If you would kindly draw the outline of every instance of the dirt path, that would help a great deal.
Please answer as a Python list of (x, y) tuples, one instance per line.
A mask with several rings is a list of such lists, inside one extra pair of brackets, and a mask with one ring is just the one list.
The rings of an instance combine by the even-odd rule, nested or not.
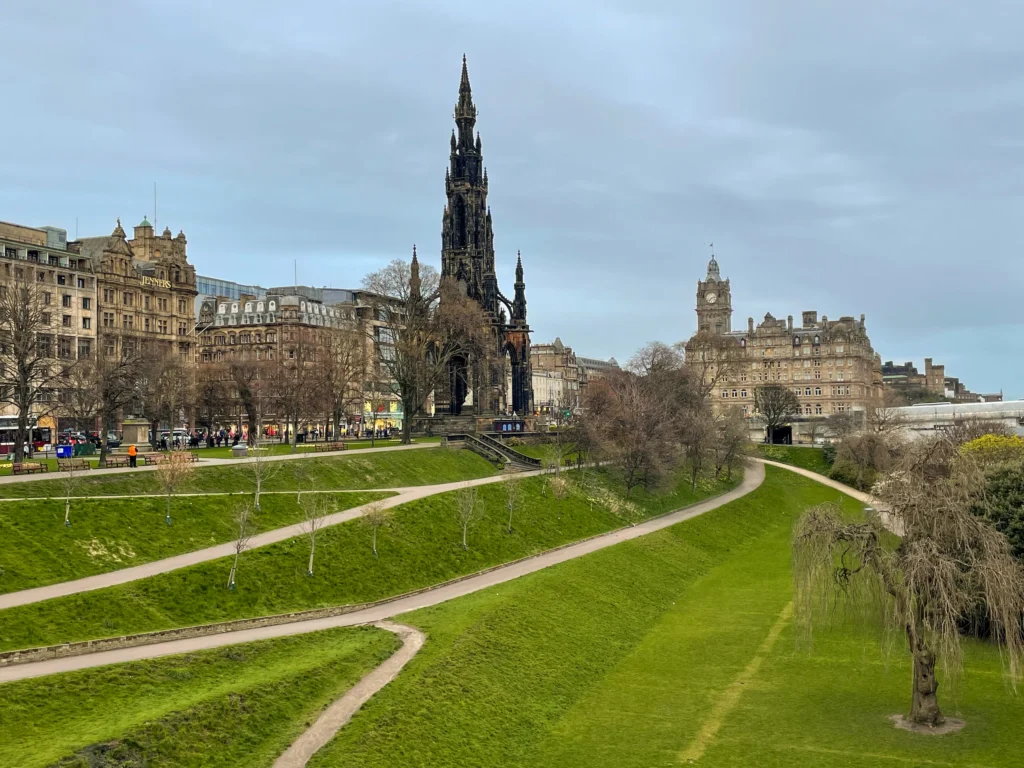
[[(70, 581), (0, 595), (0, 610), (117, 585), (176, 570), (234, 554), (234, 542), (229, 541), (215, 546), (127, 568)], [(433, 485), (364, 490), (359, 492), (388, 492), (397, 494), (379, 501), (386, 509), (437, 494), (457, 490), (464, 487), (503, 481), (501, 474), (482, 478)], [(251, 538), (247, 549), (253, 549), (303, 535), (303, 522), (256, 534)], [(341, 511), (328, 516), (324, 522), (324, 527), (334, 526), (362, 516), (368, 508), (368, 504)], [(527, 477), (540, 474), (540, 471), (518, 473), (516, 477)]]
[(424, 633), (410, 626), (388, 622), (377, 622), (374, 626), (397, 634), (403, 641), (403, 646), (384, 662), (364, 677), (351, 689), (327, 708), (321, 715), (273, 764), (273, 768), (304, 768), (312, 756), (330, 741), (334, 736), (372, 696), (395, 678), (408, 662), (415, 656), (426, 640)]
[[(744, 496), (760, 486), (765, 476), (763, 464), (755, 462), (749, 466), (740, 485), (724, 494), (631, 527), (620, 529), (473, 576), (368, 608), (343, 615), (169, 641), (78, 656), (72, 656), (0, 668), (0, 682), (4, 682), (163, 656), (185, 653), (266, 639), (303, 634), (332, 628), (376, 623), (402, 614), (442, 603), (663, 529), (705, 513)], [(499, 477), (483, 479), (474, 483), (501, 481)], [(387, 500), (396, 504), (400, 496)], [(356, 510), (347, 510), (344, 514), (350, 515)]]

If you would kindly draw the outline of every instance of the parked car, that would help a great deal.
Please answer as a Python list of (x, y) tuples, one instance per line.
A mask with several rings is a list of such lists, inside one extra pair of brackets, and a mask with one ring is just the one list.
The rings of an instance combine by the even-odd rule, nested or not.
[(118, 434), (111, 432), (107, 432), (107, 439), (108, 447), (115, 448), (120, 447), (122, 443), (121, 439), (116, 435)]

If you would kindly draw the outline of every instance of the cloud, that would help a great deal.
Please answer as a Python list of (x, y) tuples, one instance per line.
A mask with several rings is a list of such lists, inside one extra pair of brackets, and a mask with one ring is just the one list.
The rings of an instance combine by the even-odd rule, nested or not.
[(99, 11), (79, 4), (42, 0), (8, 8), (0, 140), (6, 148), (0, 188), (0, 218), (106, 233), (118, 214), (130, 220), (152, 209), (152, 182), (159, 184), (159, 222), (187, 231), (192, 257), (201, 273), (266, 284), (290, 282), (293, 259), (306, 282), (356, 286), (365, 272), (419, 245), (420, 256), (438, 258), (444, 170), (462, 52), (468, 53), (491, 189), (500, 277), (508, 291), (516, 249), (523, 250), (531, 323), (538, 341), (559, 336), (583, 355), (624, 359), (648, 339), (677, 340), (694, 331), (694, 283), (704, 272), (710, 239), (733, 286), (736, 326), (770, 311), (778, 317), (814, 308), (830, 316), (866, 313), (873, 344), (884, 358), (933, 357), (975, 389), (1018, 391), (1024, 368), (1020, 351), (1021, 219), (1024, 105), (1024, 55), (1017, 39), (1024, 8), (1008, 0), (972, 7), (915, 0), (895, 5), (875, 0), (853, 6), (804, 0), (783, 4), (733, 0), (700, 7), (663, 0), (422, 3), (394, 0), (359, 5), (300, 0), (289, 3), (111, 0)]

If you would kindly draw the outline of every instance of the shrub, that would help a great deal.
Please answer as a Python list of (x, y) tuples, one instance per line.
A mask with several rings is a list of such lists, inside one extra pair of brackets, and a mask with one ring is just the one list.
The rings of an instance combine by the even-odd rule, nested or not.
[(987, 466), (1004, 462), (1018, 462), (1024, 460), (1024, 438), (1017, 436), (987, 434), (969, 441), (960, 447), (961, 454), (973, 458), (983, 465)]

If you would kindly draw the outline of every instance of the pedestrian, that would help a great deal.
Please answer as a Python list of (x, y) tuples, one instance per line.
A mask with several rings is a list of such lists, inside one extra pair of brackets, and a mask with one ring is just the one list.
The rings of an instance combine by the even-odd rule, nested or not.
[(129, 466), (133, 468), (137, 467), (137, 448), (135, 444), (131, 444), (128, 449)]

